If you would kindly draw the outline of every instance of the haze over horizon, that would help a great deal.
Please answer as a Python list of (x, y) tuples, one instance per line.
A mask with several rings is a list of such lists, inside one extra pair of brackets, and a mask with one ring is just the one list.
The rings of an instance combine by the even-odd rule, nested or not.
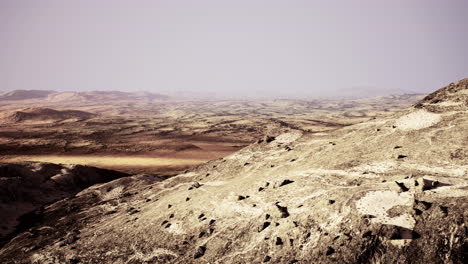
[(451, 82), (467, 77), (468, 69), (468, 37), (466, 33), (468, 2), (461, 0), (437, 1), (403, 1), (343, 1), (339, 3), (328, 1), (217, 1), (213, 0), (191, 1), (69, 1), (47, 0), (41, 1), (1, 0), (0, 8), (0, 90), (31, 89), (54, 90), (96, 90), (147, 91), (170, 94), (179, 92), (232, 97), (300, 97), (341, 96), (358, 89), (371, 96), (397, 91), (423, 93), (431, 92)]

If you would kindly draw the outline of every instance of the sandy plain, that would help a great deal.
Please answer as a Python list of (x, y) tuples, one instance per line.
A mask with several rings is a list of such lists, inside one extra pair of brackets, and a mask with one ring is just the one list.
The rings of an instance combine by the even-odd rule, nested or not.
[(423, 95), (400, 95), (348, 100), (192, 100), (112, 92), (70, 93), (58, 92), (38, 98), (21, 100), (17, 97), (13, 100), (0, 100), (0, 161), (5, 162), (35, 161), (89, 165), (132, 173), (154, 173), (164, 175), (173, 175), (201, 163), (226, 156), (268, 135), (275, 135), (293, 129), (311, 133), (318, 133), (334, 130), (381, 116), (389, 115), (407, 107), (419, 100)]

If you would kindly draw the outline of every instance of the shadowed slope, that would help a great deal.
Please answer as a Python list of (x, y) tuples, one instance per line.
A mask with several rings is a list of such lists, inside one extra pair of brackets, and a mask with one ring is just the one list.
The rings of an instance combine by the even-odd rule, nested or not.
[(72, 196), (82, 190), (94, 184), (110, 181), (127, 175), (119, 172), (78, 165), (59, 165), (47, 163), (24, 163), (14, 164), (0, 164), (0, 214), (2, 218), (0, 225), (0, 243), (10, 233), (14, 231), (20, 221), (19, 217), (36, 210), (47, 204)]

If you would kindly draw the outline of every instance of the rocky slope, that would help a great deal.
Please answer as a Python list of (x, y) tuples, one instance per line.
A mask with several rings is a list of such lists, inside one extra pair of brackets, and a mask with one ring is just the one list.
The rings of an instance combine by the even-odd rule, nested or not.
[(27, 163), (7, 164), (0, 164), (0, 213), (1, 217), (0, 228), (0, 245), (21, 225), (29, 224), (28, 221), (36, 221), (35, 217), (40, 217), (40, 211), (42, 206), (70, 197), (93, 184), (107, 182), (127, 175), (123, 173), (78, 165), (59, 165), (47, 163)]
[(308, 263), (466, 263), (468, 259), (467, 225), (468, 215), (468, 133), (468, 78), (426, 97), (414, 107), (393, 116), (374, 120), (325, 133), (304, 134), (294, 130), (276, 137), (268, 137), (225, 158), (209, 162), (185, 173), (164, 181), (150, 176), (134, 176), (95, 186), (81, 192), (71, 199), (57, 202), (44, 210), (41, 221), (27, 232), (18, 235), (0, 250), (0, 262), (5, 263)]

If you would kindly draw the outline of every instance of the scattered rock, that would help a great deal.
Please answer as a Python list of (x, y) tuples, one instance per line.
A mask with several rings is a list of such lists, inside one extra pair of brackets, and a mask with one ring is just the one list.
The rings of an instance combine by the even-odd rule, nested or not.
[(203, 186), (203, 185), (198, 182), (195, 182), (190, 186), (194, 188), (199, 188)]
[(287, 207), (280, 206), (277, 202), (276, 204), (275, 204), (278, 209), (279, 210), (281, 214), (281, 218), (286, 218), (290, 215), (287, 209)]
[(335, 252), (334, 248), (330, 247), (329, 246), (326, 252), (326, 256), (328, 256), (334, 254)]
[(439, 206), (440, 209), (444, 216), (448, 216), (448, 207), (444, 206)]
[(395, 182), (399, 187), (402, 192), (405, 192), (409, 190), (409, 188), (408, 188), (403, 184), (405, 183), (401, 183), (396, 181)]
[(275, 137), (273, 136), (266, 136), (265, 141), (267, 143), (269, 143), (275, 140)]
[(138, 209), (131, 207), (127, 210), (127, 211), (129, 215), (132, 215), (137, 213), (140, 212)]
[(106, 211), (105, 215), (108, 215), (117, 213), (117, 210), (111, 210), (107, 212)]
[(196, 253), (194, 255), (194, 259), (197, 259), (201, 257), (205, 254), (206, 250), (206, 247), (204, 246), (199, 246)]
[(267, 222), (269, 221), (265, 222), (264, 222), (261, 228), (259, 228), (258, 232), (262, 232), (264, 230), (268, 227), (270, 226), (271, 222)]
[(417, 201), (421, 204), (422, 204), (425, 210), (429, 210), (431, 207), (433, 203), (424, 201)]
[(368, 214), (366, 214), (361, 217), (367, 219), (376, 218), (376, 216)]
[(423, 179), (422, 190), (423, 191), (431, 190), (434, 189), (445, 186), (450, 186), (450, 184), (448, 184), (442, 183), (436, 180), (436, 181), (431, 180), (427, 179)]
[(271, 259), (271, 257), (270, 256), (266, 256), (263, 261), (265, 263), (270, 261)]
[(283, 242), (281, 238), (279, 237), (277, 237), (276, 240), (275, 245), (283, 245)]
[(424, 212), (416, 208), (413, 208), (415, 215), (420, 215)]
[(279, 186), (280, 187), (293, 183), (294, 183), (294, 181), (286, 179), (282, 181)]

